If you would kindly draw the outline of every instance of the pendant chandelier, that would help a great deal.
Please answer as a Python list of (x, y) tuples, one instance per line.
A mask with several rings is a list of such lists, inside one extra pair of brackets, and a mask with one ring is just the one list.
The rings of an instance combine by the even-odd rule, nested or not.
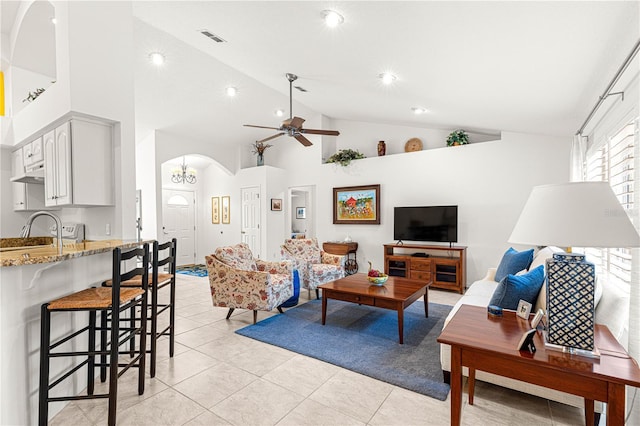
[(185, 157), (183, 155), (183, 162), (179, 169), (177, 168), (173, 169), (171, 179), (172, 183), (184, 183), (195, 184), (197, 180), (196, 177), (196, 171), (192, 168), (188, 168), (185, 161)]

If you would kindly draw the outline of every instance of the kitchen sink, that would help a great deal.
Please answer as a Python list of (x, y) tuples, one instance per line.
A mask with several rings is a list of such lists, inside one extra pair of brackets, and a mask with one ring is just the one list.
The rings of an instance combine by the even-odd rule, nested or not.
[(33, 248), (40, 248), (53, 246), (53, 237), (30, 237), (28, 238), (0, 238), (0, 252), (9, 251), (21, 250)]

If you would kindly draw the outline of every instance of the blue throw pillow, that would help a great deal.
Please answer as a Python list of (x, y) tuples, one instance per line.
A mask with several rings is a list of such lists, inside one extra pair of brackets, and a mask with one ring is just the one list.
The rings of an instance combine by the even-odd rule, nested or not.
[(533, 260), (533, 254), (534, 250), (532, 249), (519, 252), (510, 247), (504, 254), (495, 274), (495, 281), (499, 282), (510, 274), (514, 275), (520, 271), (528, 269)]
[(508, 275), (502, 279), (496, 288), (489, 304), (499, 306), (505, 309), (509, 309), (516, 310), (520, 299), (524, 300), (534, 305), (544, 282), (544, 267), (541, 265), (527, 273), (522, 275)]

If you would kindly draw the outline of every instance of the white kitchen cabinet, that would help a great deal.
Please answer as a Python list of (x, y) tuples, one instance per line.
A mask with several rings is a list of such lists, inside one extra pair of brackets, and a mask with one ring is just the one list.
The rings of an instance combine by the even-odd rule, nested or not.
[[(46, 210), (52, 209), (45, 206), (44, 184), (12, 182), (13, 211)], [(25, 172), (23, 147), (17, 150), (12, 152), (12, 176), (17, 176)], [(40, 143), (40, 152), (42, 152), (42, 146)]]
[(25, 169), (31, 169), (43, 161), (42, 137), (37, 138), (37, 139), (26, 145), (22, 148), (23, 156), (23, 160)]
[(13, 204), (13, 211), (49, 210), (58, 209), (55, 206), (49, 207), (45, 205), (44, 185), (40, 184), (22, 183), (12, 182)]
[(24, 149), (20, 148), (12, 152), (12, 177), (14, 177), (24, 173), (24, 163), (23, 150)]
[(102, 206), (113, 205), (113, 159), (112, 126), (105, 124), (75, 118), (62, 124), (43, 136), (44, 153), (45, 179), (45, 205), (50, 206), (64, 206), (68, 205), (81, 206)]

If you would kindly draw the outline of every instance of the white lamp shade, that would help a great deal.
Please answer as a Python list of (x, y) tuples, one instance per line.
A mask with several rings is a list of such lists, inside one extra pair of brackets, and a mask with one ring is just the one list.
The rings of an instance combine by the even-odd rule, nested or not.
[(640, 236), (614, 194), (608, 182), (574, 182), (559, 184), (545, 185), (534, 187), (509, 238), (510, 243), (542, 246), (551, 245), (563, 247), (605, 247), (619, 248), (640, 246)]

